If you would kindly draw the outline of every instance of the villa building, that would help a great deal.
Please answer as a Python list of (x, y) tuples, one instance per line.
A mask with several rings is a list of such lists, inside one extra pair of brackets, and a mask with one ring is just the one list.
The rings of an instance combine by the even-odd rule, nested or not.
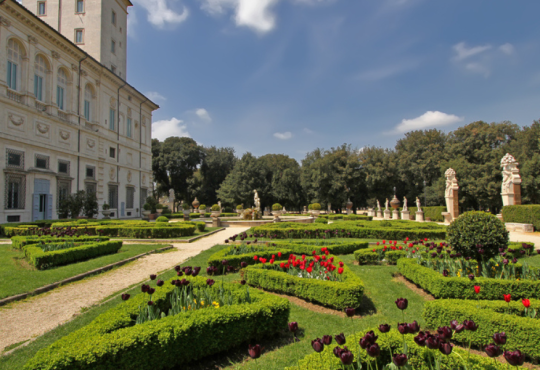
[(100, 209), (104, 203), (109, 203), (113, 218), (138, 218), (152, 183), (151, 126), (153, 112), (159, 107), (126, 82), (127, 8), (133, 4), (128, 0), (22, 0), (22, 5), (14, 0), (0, 0), (0, 192), (5, 195), (0, 199), (0, 223), (58, 218), (57, 211), (59, 203), (66, 195), (82, 190), (96, 192)]

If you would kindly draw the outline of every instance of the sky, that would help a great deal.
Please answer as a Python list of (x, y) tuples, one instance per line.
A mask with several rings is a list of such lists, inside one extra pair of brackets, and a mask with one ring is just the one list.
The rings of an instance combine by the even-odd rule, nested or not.
[(128, 40), (128, 81), (162, 107), (154, 113), (153, 136), (161, 140), (171, 136), (189, 136), (204, 146), (233, 147), (239, 157), (246, 152), (259, 156), (269, 153), (283, 153), (299, 160), (316, 148), (331, 148), (346, 143), (358, 148), (368, 146), (393, 147), (406, 131), (437, 128), (447, 132), (474, 121), (498, 122), (509, 121), (521, 125), (529, 125), (540, 116), (540, 29), (537, 25), (540, 3), (536, 0), (509, 1), (502, 0), (133, 0), (134, 6), (129, 9)]

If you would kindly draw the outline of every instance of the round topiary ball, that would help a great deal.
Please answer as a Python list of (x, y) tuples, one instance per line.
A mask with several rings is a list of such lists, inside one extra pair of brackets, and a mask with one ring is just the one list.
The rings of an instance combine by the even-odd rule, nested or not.
[(447, 238), (448, 244), (452, 246), (455, 251), (462, 253), (464, 257), (471, 257), (479, 261), (486, 260), (495, 256), (499, 253), (499, 248), (506, 249), (509, 241), (508, 232), (503, 222), (493, 215), (485, 212), (472, 211), (464, 213), (460, 216), (447, 227)]
[(169, 221), (169, 219), (168, 218), (164, 216), (161, 216), (157, 218), (156, 221), (157, 222), (164, 222), (168, 223)]

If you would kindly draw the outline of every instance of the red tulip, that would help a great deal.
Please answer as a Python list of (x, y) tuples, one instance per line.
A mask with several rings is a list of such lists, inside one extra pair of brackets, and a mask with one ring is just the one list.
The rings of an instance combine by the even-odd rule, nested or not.
[(343, 272), (345, 270), (341, 267), (339, 268), (338, 269), (338, 274), (340, 274), (340, 276)]
[(479, 293), (481, 289), (481, 287), (479, 286), (474, 286), (474, 290), (476, 294), (480, 294)]
[(256, 261), (258, 260), (258, 256), (255, 255), (254, 258), (255, 262)]
[(505, 302), (509, 303), (511, 300), (511, 295), (509, 294), (503, 294)]
[(530, 300), (528, 299), (523, 299), (522, 302), (525, 307), (525, 308), (529, 308), (530, 306)]

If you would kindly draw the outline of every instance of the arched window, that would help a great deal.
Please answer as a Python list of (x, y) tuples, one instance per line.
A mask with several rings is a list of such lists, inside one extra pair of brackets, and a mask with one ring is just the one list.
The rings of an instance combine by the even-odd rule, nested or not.
[(66, 94), (67, 88), (68, 78), (63, 67), (58, 70), (57, 80), (57, 84), (56, 99), (57, 107), (61, 110), (65, 110), (66, 102)]
[(34, 82), (34, 94), (37, 100), (44, 102), (45, 100), (46, 82), (46, 78), (48, 69), (47, 67), (47, 63), (43, 56), (37, 54), (35, 61), (35, 66), (34, 73), (35, 71)]
[(93, 88), (89, 85), (87, 84), (85, 88), (84, 103), (84, 116), (86, 120), (86, 121), (91, 122), (92, 118), (92, 111), (93, 107), (94, 93)]
[(19, 90), (20, 88), (21, 73), (22, 67), (22, 62), (24, 54), (24, 51), (19, 43), (13, 39), (10, 39), (8, 43), (8, 48), (7, 53), (8, 57), (7, 70), (7, 83), (9, 88), (13, 90)]

